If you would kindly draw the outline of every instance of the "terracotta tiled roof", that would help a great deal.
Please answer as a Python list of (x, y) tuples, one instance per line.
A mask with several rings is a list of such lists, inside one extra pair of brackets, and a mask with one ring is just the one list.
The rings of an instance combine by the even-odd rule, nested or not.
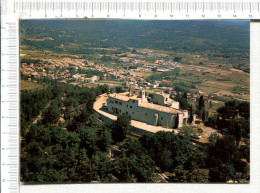
[[(158, 111), (169, 113), (175, 114), (179, 113), (180, 114), (184, 113), (182, 111), (171, 107), (168, 107), (151, 103), (145, 102), (138, 104), (139, 108), (140, 107), (151, 109)], [(121, 94), (116, 93), (110, 94), (109, 97), (117, 99), (123, 101), (136, 100), (140, 99), (136, 94), (130, 97), (126, 95), (130, 92), (125, 92), (127, 93), (119, 93)]]
[(169, 113), (178, 114), (176, 113), (182, 114), (183, 112), (177, 109), (169, 107), (164, 106), (151, 103), (140, 103), (138, 106), (140, 107), (152, 109), (158, 111)]
[(138, 95), (134, 95), (130, 97), (126, 95), (129, 93), (127, 92), (128, 93), (123, 93), (119, 94), (117, 93), (111, 94), (108, 96), (119, 100), (125, 101), (134, 100), (138, 100)]

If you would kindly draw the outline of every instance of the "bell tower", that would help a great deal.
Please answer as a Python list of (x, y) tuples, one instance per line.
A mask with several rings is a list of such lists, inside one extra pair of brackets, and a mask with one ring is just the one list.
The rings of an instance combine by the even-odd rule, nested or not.
[(146, 100), (145, 91), (143, 89), (141, 92), (141, 102), (146, 102)]
[(131, 86), (131, 85), (129, 85), (129, 97), (133, 96), (132, 95), (132, 94), (131, 91), (132, 93)]

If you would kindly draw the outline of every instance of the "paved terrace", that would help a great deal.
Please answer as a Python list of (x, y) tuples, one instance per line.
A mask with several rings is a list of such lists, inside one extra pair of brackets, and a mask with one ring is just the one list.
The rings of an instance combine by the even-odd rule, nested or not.
[[(155, 133), (159, 131), (166, 131), (170, 132), (174, 131), (176, 135), (178, 131), (176, 130), (171, 129), (162, 127), (160, 126), (155, 126), (146, 124), (146, 123), (134, 120), (131, 120), (131, 121), (130, 125), (134, 127), (135, 128), (150, 132)], [(93, 106), (94, 110), (98, 113), (110, 119), (111, 120), (117, 120), (117, 116), (114, 115), (107, 112), (101, 110), (102, 107), (105, 102), (106, 104), (107, 98), (108, 100), (108, 96), (107, 94), (103, 94), (98, 97), (97, 98)]]

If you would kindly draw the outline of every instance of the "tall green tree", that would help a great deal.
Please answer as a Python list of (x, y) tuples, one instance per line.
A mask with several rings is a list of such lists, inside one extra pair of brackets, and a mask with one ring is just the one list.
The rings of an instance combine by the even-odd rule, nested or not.
[(183, 96), (181, 96), (187, 100), (187, 92), (184, 92)]
[(209, 181), (209, 170), (207, 169), (203, 169), (197, 168), (195, 169), (191, 172), (190, 172), (188, 176), (189, 176), (189, 182), (205, 183), (208, 183)]
[(197, 101), (196, 110), (196, 114), (201, 118), (202, 118), (203, 110), (205, 107), (204, 100), (203, 96), (200, 96), (198, 103)]
[(179, 125), (179, 115), (178, 112), (175, 118), (174, 130), (175, 129), (177, 129)]
[(182, 109), (189, 109), (189, 105), (190, 106), (187, 100), (188, 99), (184, 97), (179, 94), (177, 94), (174, 99), (175, 100), (179, 102), (181, 110)]
[(120, 142), (124, 140), (129, 131), (130, 124), (131, 118), (129, 115), (119, 115), (116, 121), (115, 120), (112, 126), (112, 138), (114, 141), (115, 142)]
[(198, 105), (199, 109), (200, 110), (201, 110), (205, 107), (204, 100), (203, 96), (200, 96)]
[(205, 106), (202, 111), (202, 122), (205, 122), (206, 118), (206, 115)]
[(169, 132), (163, 132), (161, 131), (154, 134), (147, 133), (143, 134), (139, 140), (143, 146), (147, 151), (150, 157), (155, 161), (156, 165), (157, 166), (164, 170), (171, 172), (175, 169), (174, 168), (180, 165), (184, 166), (191, 158), (195, 149), (190, 140), (187, 138), (175, 135), (173, 133)]
[(188, 122), (190, 125), (193, 121), (193, 109), (192, 105), (190, 105), (189, 112), (189, 117)]
[(57, 103), (53, 103), (43, 114), (42, 117), (43, 115), (42, 122), (44, 124), (53, 124), (58, 122), (60, 117), (61, 112), (60, 108), (59, 108)]
[(116, 89), (116, 93), (120, 93), (125, 92), (125, 91), (122, 86), (117, 86)]
[(104, 129), (99, 132), (99, 138), (97, 144), (100, 150), (104, 152), (108, 152), (111, 148), (112, 140), (111, 130), (110, 130), (107, 128)]
[(103, 152), (97, 151), (93, 156), (91, 161), (92, 175), (92, 180), (97, 181), (106, 182), (110, 182), (112, 179), (112, 163), (107, 154)]
[(247, 153), (243, 155), (239, 152), (241, 151), (242, 152), (235, 142), (235, 136), (226, 135), (223, 137), (218, 137), (215, 143), (211, 143), (208, 149), (207, 165), (210, 169), (210, 181), (215, 182), (225, 182), (228, 180), (234, 180), (238, 177), (236, 177), (236, 173), (240, 172), (238, 173), (246, 174), (247, 170), (246, 171), (247, 164), (243, 161), (242, 157), (245, 157)]
[[(120, 158), (119, 160), (120, 164), (125, 164), (124, 168), (121, 167), (124, 165), (117, 165), (117, 170), (115, 174), (115, 176), (119, 176), (123, 175), (123, 178), (125, 178), (128, 180), (134, 180), (138, 182), (151, 182), (153, 181), (154, 173), (154, 169), (155, 165), (154, 162), (143, 147), (142, 146), (140, 142), (136, 141), (132, 138), (131, 137), (127, 137), (124, 143), (120, 146), (121, 152)], [(125, 159), (129, 160), (127, 161), (127, 163)]]

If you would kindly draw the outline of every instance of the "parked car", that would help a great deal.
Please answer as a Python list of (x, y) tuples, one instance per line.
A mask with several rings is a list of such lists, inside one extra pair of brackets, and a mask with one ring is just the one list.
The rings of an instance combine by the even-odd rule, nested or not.
[(108, 110), (108, 105), (103, 104), (102, 109), (107, 110)]
[(198, 134), (191, 134), (191, 137), (197, 139), (201, 139), (201, 136)]

